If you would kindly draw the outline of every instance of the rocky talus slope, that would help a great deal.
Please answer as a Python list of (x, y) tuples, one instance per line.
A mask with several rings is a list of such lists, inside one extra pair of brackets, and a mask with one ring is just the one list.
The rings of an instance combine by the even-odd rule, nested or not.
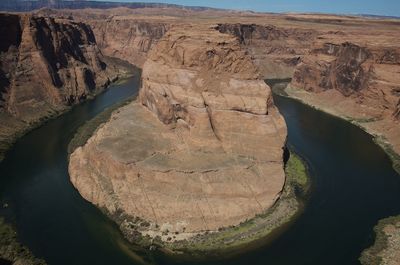
[(78, 23), (60, 19), (40, 17), (29, 15), (14, 15), (0, 14), (0, 140), (0, 149), (5, 149), (18, 135), (46, 119), (64, 111), (70, 106), (78, 103), (96, 94), (109, 84), (112, 79), (116, 78), (123, 69), (118, 69), (113, 61), (103, 56), (96, 44), (95, 36), (89, 26), (83, 23)]
[(260, 74), (248, 55), (234, 36), (221, 33), (209, 26), (179, 26), (171, 29), (151, 51), (143, 69), (143, 83), (138, 100), (114, 112), (109, 122), (102, 125), (83, 147), (77, 148), (70, 158), (69, 170), (72, 182), (83, 197), (104, 210), (119, 223), (127, 238), (133, 240), (143, 236), (169, 241), (179, 241), (207, 231), (216, 231), (220, 228), (238, 224), (270, 208), (279, 197), (285, 181), (283, 166), (283, 148), (286, 137), (285, 122), (273, 104), (270, 88), (259, 78)]
[[(315, 43), (312, 50), (302, 58), (302, 62), (297, 67), (291, 84), (287, 92), (291, 95), (319, 108), (349, 120), (362, 127), (370, 133), (377, 136), (380, 143), (385, 146), (391, 145), (395, 153), (400, 154), (400, 118), (399, 114), (400, 94), (400, 48), (397, 42), (377, 41), (365, 44), (348, 36), (343, 36), (337, 40), (329, 39), (329, 43), (325, 40)], [(362, 39), (362, 35), (358, 37)]]

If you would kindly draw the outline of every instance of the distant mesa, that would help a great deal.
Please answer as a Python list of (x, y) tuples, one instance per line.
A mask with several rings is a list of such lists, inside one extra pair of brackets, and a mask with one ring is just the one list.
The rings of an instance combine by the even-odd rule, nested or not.
[(185, 6), (172, 4), (154, 3), (137, 3), (111, 2), (79, 0), (40, 0), (36, 1), (12, 0), (2, 0), (0, 3), (0, 11), (21, 12), (26, 12), (35, 10), (43, 8), (66, 9), (75, 9), (92, 8), (105, 9), (121, 7), (132, 8), (163, 8), (167, 7), (174, 8), (180, 8), (194, 10), (217, 10), (214, 8), (205, 7)]

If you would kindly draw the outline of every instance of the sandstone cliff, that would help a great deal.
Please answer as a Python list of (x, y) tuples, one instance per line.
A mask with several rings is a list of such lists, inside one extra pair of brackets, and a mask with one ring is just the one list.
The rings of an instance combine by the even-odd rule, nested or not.
[(215, 28), (223, 33), (229, 33), (237, 37), (242, 45), (248, 50), (257, 66), (259, 67), (262, 77), (270, 79), (277, 78), (291, 78), (296, 65), (300, 62), (300, 58), (309, 51), (309, 48), (319, 33), (313, 29), (289, 28), (280, 27), (273, 25), (268, 25), (246, 24), (241, 24), (220, 24)]
[(98, 45), (104, 54), (110, 56), (126, 60), (133, 64), (141, 67), (144, 63), (148, 52), (166, 32), (170, 26), (168, 23), (163, 22), (128, 19), (119, 19), (109, 18), (105, 20), (91, 20), (89, 21), (97, 40)]
[(0, 14), (0, 110), (0, 149), (5, 147), (19, 134), (31, 126), (37, 124), (47, 118), (63, 111), (69, 106), (77, 103), (97, 93), (110, 83), (110, 79), (115, 78), (119, 72), (112, 63), (108, 63), (108, 59), (103, 56), (96, 44), (96, 40), (90, 27), (82, 23), (76, 23), (59, 19), (40, 17), (29, 15), (12, 15)]
[(72, 182), (84, 198), (105, 210), (118, 222), (128, 239), (135, 240), (138, 234), (154, 237), (161, 236), (165, 241), (186, 239), (205, 231), (216, 231), (222, 227), (235, 225), (269, 209), (278, 198), (285, 181), (283, 166), (283, 148), (286, 136), (286, 125), (273, 103), (270, 88), (259, 77), (259, 72), (248, 55), (234, 36), (222, 34), (210, 26), (181, 26), (172, 28), (151, 51), (143, 69), (143, 84), (138, 101), (130, 104), (114, 113), (110, 121), (99, 128), (83, 147), (79, 147), (70, 157), (69, 170)]
[(114, 8), (123, 7), (131, 9), (154, 8), (160, 8), (164, 9), (166, 8), (182, 10), (186, 9), (199, 11), (204, 10), (217, 10), (212, 8), (206, 7), (196, 7), (176, 5), (172, 4), (154, 3), (148, 3), (142, 2), (130, 3), (114, 1), (96, 1), (74, 0), (7, 0), (2, 0), (0, 3), (0, 10), (4, 11), (17, 12), (26, 12), (31, 11), (42, 8), (67, 9), (84, 9), (88, 8), (107, 9)]
[(399, 110), (400, 94), (399, 90), (400, 78), (400, 48), (397, 43), (387, 43), (362, 44), (347, 36), (343, 40), (353, 40), (352, 42), (348, 41), (334, 40), (316, 42), (310, 52), (302, 58), (302, 62), (296, 68), (289, 93), (313, 105), (350, 120), (363, 127), (369, 132), (389, 141), (395, 151), (400, 154), (400, 127)]

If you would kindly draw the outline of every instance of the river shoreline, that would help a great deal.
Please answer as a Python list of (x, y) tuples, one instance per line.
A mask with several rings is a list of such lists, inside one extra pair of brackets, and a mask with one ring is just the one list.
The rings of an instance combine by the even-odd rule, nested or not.
[[(188, 239), (179, 240), (172, 236), (168, 237), (169, 240), (162, 239), (160, 235), (152, 238), (148, 235), (149, 226), (146, 221), (134, 216), (128, 216), (122, 212), (109, 213), (106, 209), (101, 209), (103, 213), (117, 224), (127, 240), (133, 244), (147, 249), (156, 250), (170, 256), (178, 256), (183, 259), (188, 254), (191, 258), (195, 257), (200, 258), (206, 253), (208, 257), (223, 254), (226, 256), (232, 254), (234, 250), (236, 254), (251, 248), (254, 248), (271, 240), (283, 232), (301, 213), (311, 186), (310, 179), (308, 173), (308, 168), (303, 159), (292, 152), (285, 166), (286, 178), (285, 184), (280, 196), (272, 207), (263, 213), (236, 226), (221, 228), (217, 231), (204, 231), (204, 233), (190, 235)], [(70, 143), (68, 149), (69, 155), (77, 148), (84, 145), (87, 141), (103, 123), (107, 122), (114, 111), (134, 100), (134, 96), (105, 110), (94, 118), (86, 123), (79, 129)]]
[[(0, 163), (4, 158), (8, 150), (12, 148), (15, 143), (22, 137), (30, 132), (43, 126), (47, 123), (69, 112), (79, 105), (96, 99), (96, 97), (104, 93), (114, 85), (122, 84), (123, 83), (130, 78), (136, 75), (141, 70), (135, 67), (132, 70), (119, 74), (111, 80), (111, 82), (105, 85), (104, 88), (97, 93), (92, 95), (85, 100), (76, 105), (72, 106), (66, 107), (61, 111), (56, 112), (51, 115), (46, 117), (35, 123), (16, 131), (11, 137), (3, 139), (0, 138)], [(1, 234), (0, 247), (0, 262), (14, 264), (14, 262), (24, 262), (20, 264), (43, 265), (47, 263), (43, 260), (35, 258), (28, 248), (19, 243), (16, 230), (1, 217), (0, 218), (0, 230)]]
[[(398, 244), (400, 232), (400, 216), (394, 216), (382, 219), (381, 219), (374, 228), (375, 237), (374, 244), (370, 247), (364, 250), (359, 258), (360, 262), (364, 265), (383, 264), (383, 260), (392, 262), (398, 250), (395, 246)], [(393, 169), (400, 175), (400, 155), (394, 151), (390, 143), (383, 136), (372, 133), (358, 121), (338, 114), (333, 111), (330, 111), (307, 102), (302, 98), (290, 93), (290, 79), (286, 79), (281, 82), (278, 80), (272, 80), (271, 87), (273, 88), (274, 92), (281, 96), (295, 100), (314, 109), (325, 113), (333, 117), (341, 119), (356, 126), (371, 136), (374, 143), (378, 145), (387, 155), (391, 161)], [(391, 231), (389, 233), (384, 231), (389, 227), (391, 227)], [(393, 263), (384, 263), (388, 265)]]
[(213, 232), (206, 232), (191, 239), (180, 242), (169, 243), (161, 242), (152, 242), (151, 246), (158, 248), (160, 251), (170, 256), (176, 256), (180, 259), (194, 259), (192, 258), (203, 259), (205, 254), (208, 258), (211, 256), (217, 257), (221, 255), (225, 258), (239, 254), (265, 245), (272, 241), (284, 232), (301, 214), (311, 188), (311, 182), (307, 166), (304, 160), (291, 151), (289, 160), (285, 166), (286, 180), (281, 195), (276, 201), (274, 205), (263, 213), (238, 225), (221, 229)]
[[(298, 156), (292, 153), (285, 167), (286, 177), (285, 184), (279, 197), (271, 208), (253, 218), (238, 225), (219, 229), (216, 231), (204, 231), (200, 233), (189, 234), (184, 232), (178, 235), (170, 234), (165, 235), (152, 226), (147, 222), (136, 216), (128, 216), (122, 211), (118, 211), (111, 213), (105, 209), (101, 209), (103, 213), (116, 223), (128, 241), (135, 245), (154, 250), (156, 249), (169, 255), (178, 255), (181, 257), (187, 254), (194, 256), (200, 257), (206, 252), (208, 257), (213, 254), (217, 255), (222, 253), (227, 254), (233, 250), (236, 252), (260, 245), (260, 241), (264, 242), (279, 235), (296, 217), (300, 215), (305, 202), (305, 198), (310, 188), (310, 182), (307, 167), (302, 159)], [(79, 128), (70, 143), (68, 149), (68, 155), (72, 154), (74, 150), (86, 144), (88, 140), (103, 124), (109, 120), (113, 112), (134, 100), (134, 96), (105, 110)]]
[(350, 123), (358, 127), (371, 136), (372, 136), (373, 140), (377, 145), (381, 147), (388, 156), (392, 162), (393, 169), (400, 175), (400, 155), (395, 151), (390, 143), (384, 136), (371, 132), (367, 127), (363, 126), (361, 122), (339, 114), (333, 111), (310, 103), (306, 101), (302, 98), (298, 96), (291, 92), (290, 79), (286, 79), (282, 80), (282, 83), (288, 84), (283, 87), (282, 88), (282, 84), (279, 84), (279, 80), (272, 80), (272, 84), (281, 86), (273, 88), (274, 92), (281, 96), (290, 98), (298, 101), (316, 110), (320, 111), (337, 118), (341, 119)]
[(374, 228), (375, 236), (375, 241), (373, 245), (368, 249), (364, 250), (360, 258), (360, 262), (364, 265), (385, 264), (396, 264), (390, 262), (395, 262), (400, 260), (399, 248), (400, 236), (400, 216), (393, 216), (395, 217), (390, 217), (380, 220)]
[[(39, 128), (48, 122), (59, 117), (64, 114), (72, 110), (76, 106), (78, 106), (84, 103), (95, 99), (99, 95), (103, 93), (113, 85), (117, 84), (137, 74), (138, 68), (132, 65), (130, 65), (129, 71), (127, 66), (124, 66), (125, 72), (119, 73), (113, 77), (106, 83), (102, 85), (98, 86), (98, 88), (103, 88), (96, 93), (88, 95), (87, 99), (84, 100), (75, 105), (71, 106), (63, 106), (55, 110), (47, 116), (43, 116), (41, 119), (30, 124), (17, 120), (13, 121), (14, 125), (13, 131), (0, 136), (0, 163), (5, 157), (8, 150), (22, 137), (31, 131), (35, 129)], [(0, 113), (0, 115), (5, 116), (8, 120), (12, 117), (4, 113)]]
[(14, 228), (11, 225), (7, 224), (3, 218), (0, 218), (0, 264), (13, 264), (36, 265), (46, 265), (45, 261), (35, 257), (28, 248), (22, 245), (18, 242), (17, 235)]

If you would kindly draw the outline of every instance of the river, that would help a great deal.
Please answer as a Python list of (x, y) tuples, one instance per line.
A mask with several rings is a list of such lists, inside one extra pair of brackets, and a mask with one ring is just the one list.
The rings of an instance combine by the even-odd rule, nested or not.
[[(313, 109), (294, 100), (275, 95), (274, 100), (288, 124), (288, 146), (308, 161), (313, 184), (311, 196), (301, 216), (275, 240), (231, 259), (190, 262), (194, 264), (225, 264), (316, 265), (359, 264), (357, 260), (362, 250), (373, 243), (372, 229), (379, 219), (400, 213), (400, 176), (392, 169), (390, 160), (384, 152), (374, 143), (369, 135), (349, 123)], [(70, 182), (68, 174), (67, 147), (77, 128), (106, 108), (137, 93), (139, 86), (139, 75), (122, 84), (112, 86), (93, 100), (75, 107), (69, 112), (31, 132), (19, 140), (7, 154), (5, 159), (0, 165), (0, 202), (9, 204), (8, 208), (0, 208), (0, 214), (16, 225), (21, 242), (29, 247), (36, 256), (43, 258), (53, 265), (105, 265), (113, 264), (122, 265), (147, 263), (160, 264), (175, 264), (188, 262), (169, 258), (155, 252), (141, 250), (128, 245), (122, 237), (115, 225), (93, 206), (83, 200)]]

